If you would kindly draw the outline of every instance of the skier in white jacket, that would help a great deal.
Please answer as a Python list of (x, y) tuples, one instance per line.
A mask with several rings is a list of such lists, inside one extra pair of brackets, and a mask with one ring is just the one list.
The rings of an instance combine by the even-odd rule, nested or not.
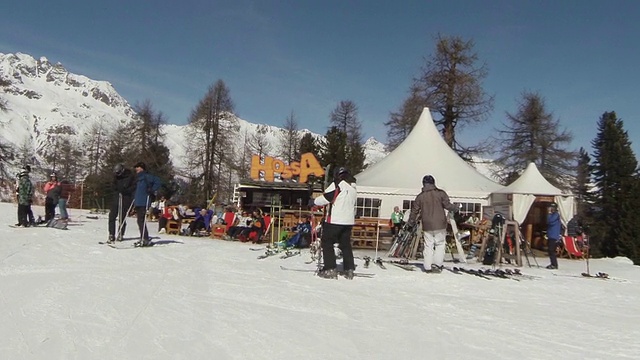
[(357, 197), (357, 193), (355, 183), (347, 182), (351, 177), (349, 171), (343, 167), (338, 167), (334, 173), (334, 180), (327, 188), (322, 195), (318, 197), (314, 200), (314, 204), (318, 206), (323, 206), (328, 205), (325, 221), (323, 227), (321, 243), (324, 262), (324, 268), (318, 275), (325, 278), (337, 278), (336, 263), (336, 258), (334, 250), (334, 244), (338, 243), (343, 255), (343, 262), (344, 276), (349, 279), (352, 279), (355, 268), (352, 248), (351, 243), (351, 234), (355, 219), (355, 206)]

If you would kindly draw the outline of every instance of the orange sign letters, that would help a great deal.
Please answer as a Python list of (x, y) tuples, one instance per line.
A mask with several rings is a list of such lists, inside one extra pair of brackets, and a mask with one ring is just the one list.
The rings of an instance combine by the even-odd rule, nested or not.
[(262, 161), (259, 155), (253, 155), (251, 163), (251, 178), (255, 180), (260, 180), (260, 172), (262, 172), (266, 181), (274, 182), (274, 174), (279, 172), (281, 179), (290, 179), (294, 176), (299, 175), (299, 183), (306, 183), (308, 180), (308, 176), (312, 174), (318, 177), (324, 176), (324, 170), (316, 158), (312, 153), (305, 153), (301, 155), (301, 162), (291, 162), (288, 166), (281, 160), (269, 156), (265, 156)]

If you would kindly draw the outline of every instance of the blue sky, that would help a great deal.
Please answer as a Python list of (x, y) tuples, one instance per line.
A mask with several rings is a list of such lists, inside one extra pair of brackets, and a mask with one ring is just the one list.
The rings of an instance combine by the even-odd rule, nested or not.
[(438, 34), (460, 36), (474, 41), (477, 54), (487, 65), (490, 73), (483, 83), (485, 91), (495, 96), (495, 107), (486, 124), (457, 130), (462, 142), (468, 145), (484, 140), (505, 120), (505, 112), (514, 113), (522, 91), (537, 91), (545, 98), (548, 110), (575, 136), (571, 148), (586, 147), (591, 154), (591, 141), (595, 136), (597, 119), (606, 111), (615, 111), (624, 121), (637, 156), (640, 150), (640, 91), (638, 87), (640, 79), (640, 1), (432, 1), (266, 0), (100, 1), (23, 1), (4, 1), (0, 7), (0, 53), (20, 52), (62, 63), (70, 71), (98, 80), (108, 80), (131, 104), (148, 99), (174, 123), (181, 125), (210, 85), (222, 78), (229, 88), (239, 116), (248, 121), (280, 126), (293, 110), (301, 127), (325, 134), (329, 115), (340, 100), (352, 100), (358, 105), (365, 135), (386, 141), (385, 123), (406, 97), (411, 81), (434, 49), (434, 37)]

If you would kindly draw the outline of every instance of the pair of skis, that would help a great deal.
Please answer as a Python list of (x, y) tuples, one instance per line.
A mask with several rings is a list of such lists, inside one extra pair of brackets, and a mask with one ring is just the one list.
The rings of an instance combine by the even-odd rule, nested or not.
[(268, 248), (263, 255), (258, 256), (257, 259), (261, 260), (270, 257), (280, 254), (282, 254), (279, 258), (284, 259), (291, 257), (296, 256), (301, 254), (300, 250), (296, 250), (286, 249), (285, 250), (275, 249)]
[(387, 269), (384, 263), (386, 261), (379, 257), (374, 260), (372, 258), (368, 256), (365, 256), (361, 259), (365, 261), (364, 267), (367, 268), (369, 267), (371, 262), (373, 261), (376, 265), (382, 269), (386, 270)]
[[(317, 273), (318, 269), (311, 269), (291, 268), (283, 266), (280, 266), (280, 269), (283, 270), (289, 271), (300, 272)], [(361, 277), (370, 278), (375, 276), (375, 274), (371, 273), (354, 272), (354, 277)], [(344, 272), (338, 272), (338, 274), (344, 276)]]

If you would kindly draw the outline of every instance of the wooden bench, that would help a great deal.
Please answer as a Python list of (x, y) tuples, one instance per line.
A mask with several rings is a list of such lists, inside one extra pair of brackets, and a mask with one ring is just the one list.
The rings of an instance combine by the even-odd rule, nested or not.
[(388, 224), (388, 219), (368, 218), (360, 218), (355, 221), (352, 232), (352, 247), (358, 249), (375, 249), (376, 245), (380, 249), (388, 249), (391, 245), (391, 240), (392, 238)]
[(180, 235), (182, 224), (180, 220), (169, 219), (168, 221), (167, 219), (167, 223), (165, 228), (166, 234)]

